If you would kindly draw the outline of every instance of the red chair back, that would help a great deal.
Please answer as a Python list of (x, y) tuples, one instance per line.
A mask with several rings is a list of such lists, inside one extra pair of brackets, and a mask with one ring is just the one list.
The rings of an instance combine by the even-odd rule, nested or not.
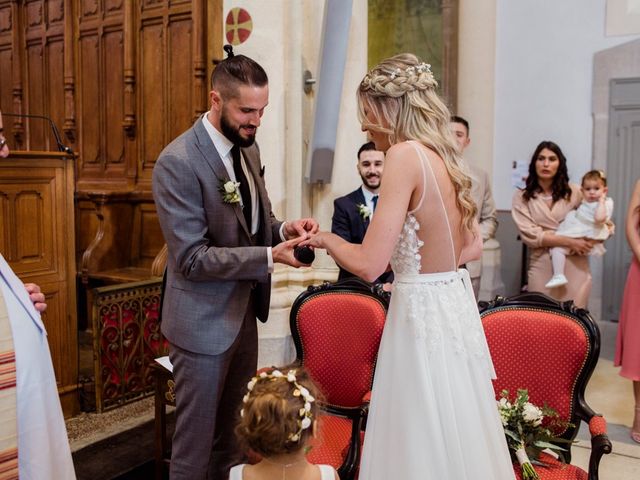
[[(529, 391), (530, 401), (538, 406), (547, 405), (557, 411), (562, 419), (578, 426), (580, 419), (588, 421), (587, 415), (583, 411), (585, 388), (597, 361), (599, 350), (599, 330), (586, 310), (574, 308), (571, 302), (559, 303), (541, 294), (526, 294), (507, 299), (499, 298), (481, 310), (482, 321), (497, 376), (494, 385), (497, 398), (505, 388), (513, 397), (518, 389), (525, 388)], [(578, 431), (574, 426), (555, 433), (566, 438), (573, 438)]]
[(290, 320), (292, 334), (296, 348), (298, 360), (303, 364), (322, 391), (327, 405), (345, 408), (356, 408), (362, 405), (364, 396), (371, 390), (377, 354), (386, 316), (387, 299), (371, 291), (371, 287), (366, 284), (352, 281), (345, 284), (329, 284), (312, 288), (298, 297), (292, 308)]

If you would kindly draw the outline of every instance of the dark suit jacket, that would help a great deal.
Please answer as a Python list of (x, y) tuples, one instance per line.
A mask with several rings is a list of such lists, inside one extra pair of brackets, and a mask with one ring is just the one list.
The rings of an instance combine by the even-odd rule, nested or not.
[[(337, 198), (334, 202), (334, 211), (332, 219), (332, 226), (331, 231), (339, 236), (349, 242), (358, 244), (362, 243), (367, 229), (369, 225), (369, 221), (362, 218), (358, 211), (357, 204), (365, 204), (365, 199), (361, 188), (359, 188), (345, 196)], [(373, 283), (384, 283), (393, 281), (393, 272), (385, 272)], [(340, 270), (338, 279), (341, 280), (345, 278), (354, 277), (355, 275), (340, 267)]]
[(167, 270), (167, 281), (162, 309), (162, 332), (170, 342), (188, 351), (211, 355), (216, 355), (226, 351), (237, 337), (251, 301), (254, 312), (260, 320), (266, 321), (269, 309), (271, 277), (268, 271), (267, 246), (273, 246), (280, 241), (278, 230), (281, 224), (273, 215), (262, 173), (259, 151), (256, 145), (242, 150), (249, 171), (255, 182), (260, 208), (260, 227), (256, 238), (252, 238), (239, 203), (225, 203), (220, 188), (229, 178), (227, 171), (204, 126), (200, 117), (192, 127), (169, 144), (160, 154), (153, 171), (153, 192), (160, 225), (168, 247)]

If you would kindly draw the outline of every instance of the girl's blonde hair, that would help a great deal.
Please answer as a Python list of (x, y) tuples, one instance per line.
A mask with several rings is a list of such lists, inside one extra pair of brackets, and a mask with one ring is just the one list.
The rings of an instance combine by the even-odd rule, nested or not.
[(237, 438), (243, 446), (264, 457), (295, 452), (303, 448), (313, 433), (313, 423), (317, 418), (319, 408), (317, 404), (318, 390), (303, 367), (293, 365), (266, 371), (255, 377), (249, 382), (248, 391), (244, 398), (240, 418), (235, 430)]
[[(383, 61), (367, 73), (358, 87), (358, 100), (359, 118), (364, 127), (387, 134), (391, 145), (408, 140), (415, 140), (435, 151), (443, 160), (456, 194), (456, 204), (462, 216), (462, 226), (472, 231), (477, 208), (471, 197), (471, 181), (461, 160), (450, 125), (451, 114), (446, 106), (436, 93), (437, 83), (428, 64), (421, 62), (415, 55), (406, 53), (393, 56)], [(373, 124), (367, 119), (366, 110), (371, 112), (377, 123)]]

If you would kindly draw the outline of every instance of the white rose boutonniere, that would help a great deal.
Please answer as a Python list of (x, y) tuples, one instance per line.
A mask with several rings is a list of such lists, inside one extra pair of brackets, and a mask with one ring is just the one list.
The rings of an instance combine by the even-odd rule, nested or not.
[(362, 220), (367, 220), (371, 218), (372, 213), (371, 209), (365, 204), (357, 204), (357, 207), (359, 215), (364, 219)]
[(231, 204), (238, 203), (240, 202), (240, 194), (239, 189), (240, 183), (229, 180), (220, 184), (219, 190), (222, 194), (223, 202)]

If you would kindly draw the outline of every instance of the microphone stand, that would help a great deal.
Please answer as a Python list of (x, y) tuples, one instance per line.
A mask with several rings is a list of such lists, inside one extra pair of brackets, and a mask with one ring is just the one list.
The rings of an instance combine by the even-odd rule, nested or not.
[(11, 117), (24, 118), (32, 118), (45, 120), (49, 122), (52, 131), (59, 151), (67, 154), (73, 156), (74, 154), (73, 150), (69, 147), (64, 145), (58, 130), (55, 124), (51, 118), (47, 116), (42, 115), (30, 114), (22, 114), (2, 112), (3, 116)]

